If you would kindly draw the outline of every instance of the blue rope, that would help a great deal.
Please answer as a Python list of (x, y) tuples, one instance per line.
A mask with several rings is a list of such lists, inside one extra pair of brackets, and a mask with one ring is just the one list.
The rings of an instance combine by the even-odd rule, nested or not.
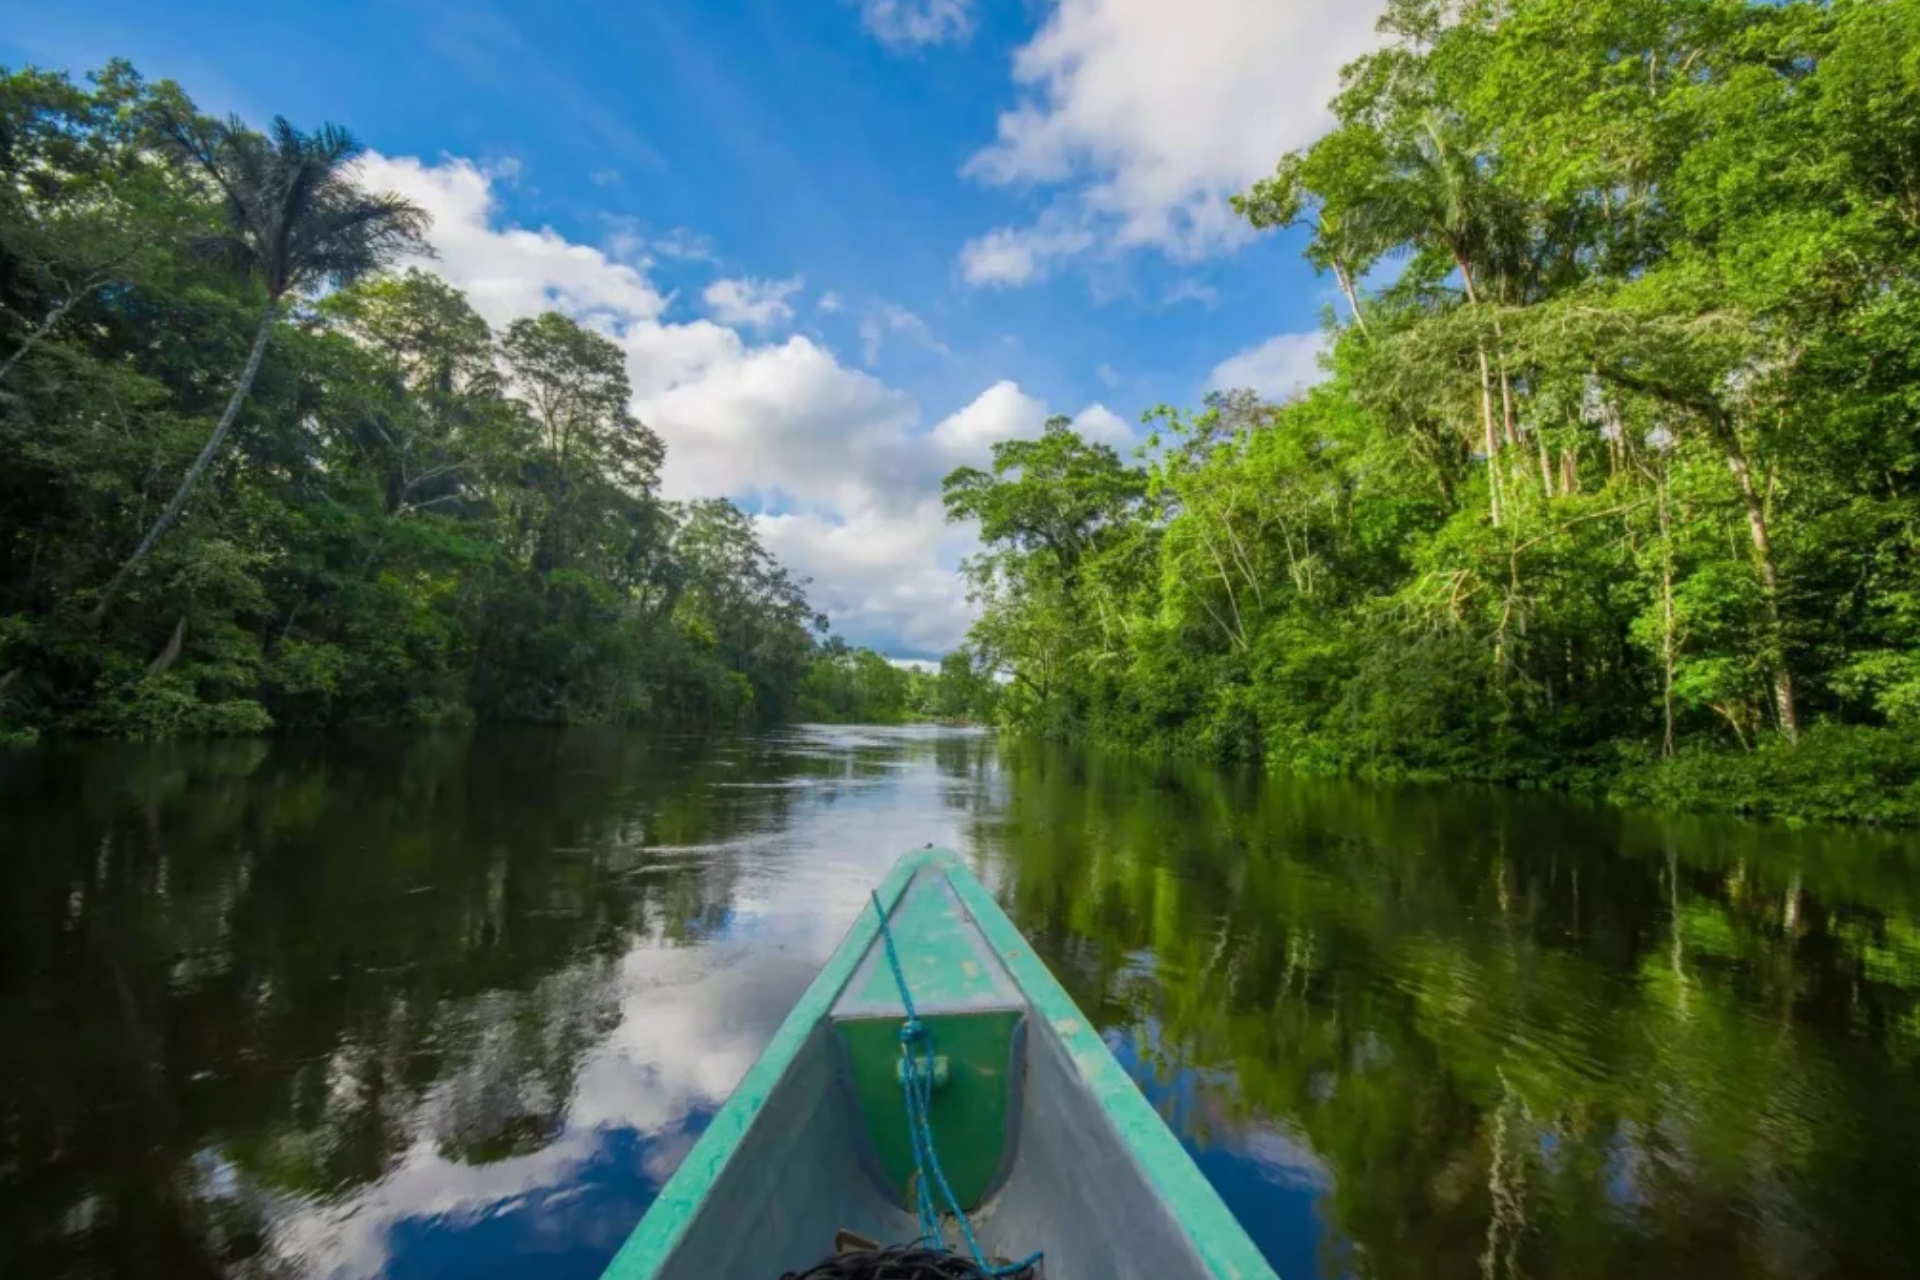
[(916, 1169), (916, 1209), (922, 1246), (943, 1250), (939, 1209), (932, 1194), (935, 1186), (959, 1225), (974, 1261), (988, 1276), (1005, 1278), (1031, 1269), (1043, 1256), (1039, 1250), (1020, 1261), (996, 1267), (990, 1265), (976, 1238), (970, 1222), (948, 1182), (937, 1156), (931, 1124), (931, 1107), (935, 1070), (932, 1034), (917, 1014), (892, 936), (887, 914), (876, 892), (872, 894), (887, 957), (906, 1014), (899, 1035), (904, 1066), (902, 1086)]

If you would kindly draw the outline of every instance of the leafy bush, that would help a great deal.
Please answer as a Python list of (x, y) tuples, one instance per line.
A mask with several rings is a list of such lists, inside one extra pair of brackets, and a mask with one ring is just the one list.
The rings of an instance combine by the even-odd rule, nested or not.
[(1796, 748), (1774, 737), (1752, 751), (1689, 744), (1670, 761), (1642, 760), (1627, 767), (1612, 784), (1611, 795), (1617, 800), (1680, 809), (1706, 809), (1791, 820), (1850, 821), (1904, 825), (1920, 824), (1920, 734), (1909, 728), (1820, 725), (1805, 734)]

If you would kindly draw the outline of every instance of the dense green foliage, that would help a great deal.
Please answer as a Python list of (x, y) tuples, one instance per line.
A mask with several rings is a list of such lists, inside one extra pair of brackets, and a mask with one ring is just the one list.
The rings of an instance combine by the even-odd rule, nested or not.
[(392, 271), (397, 254), (421, 251), (425, 217), (401, 201), (354, 185), (354, 141), (332, 127), (307, 136), (278, 121), (265, 135), (202, 117), (172, 84), (148, 84), (117, 63), (83, 86), (27, 69), (0, 80), (0, 739), (51, 731), (147, 737), (368, 723), (423, 725), (488, 720), (736, 725), (790, 717), (821, 651), (803, 586), (770, 557), (744, 513), (724, 501), (670, 504), (657, 494), (662, 442), (632, 415), (624, 354), (611, 340), (554, 313), (493, 332), (462, 295), (429, 273)]
[(835, 637), (823, 645), (799, 692), (799, 718), (816, 723), (898, 724), (913, 721), (981, 722), (992, 718), (996, 690), (988, 674), (977, 666), (971, 652), (963, 647), (948, 654), (935, 672), (897, 666), (870, 648), (850, 648)]
[(1333, 131), (1234, 202), (1256, 227), (1292, 227), (1342, 290), (1323, 384), (1284, 406), (1226, 393), (1195, 414), (1161, 409), (1139, 466), (1054, 424), (1043, 441), (999, 445), (991, 473), (963, 468), (946, 482), (950, 516), (979, 520), (989, 549), (970, 566), (983, 615), (973, 643), (1009, 680), (1002, 717), (1025, 729), (1318, 770), (1614, 787), (1630, 795), (1803, 815), (1920, 819), (1920, 547), (1920, 1), (1752, 4), (1739, 0), (1393, 0), (1381, 24), (1385, 45), (1345, 69)]

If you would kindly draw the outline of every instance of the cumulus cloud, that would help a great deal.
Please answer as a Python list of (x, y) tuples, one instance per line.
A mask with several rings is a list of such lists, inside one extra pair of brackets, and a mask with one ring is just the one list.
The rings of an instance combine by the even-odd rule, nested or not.
[(1014, 382), (1003, 380), (990, 387), (968, 405), (940, 422), (929, 435), (933, 444), (956, 462), (980, 463), (986, 461), (993, 443), (1018, 437), (1038, 435), (1047, 418), (1047, 407), (1044, 402), (1026, 395)]
[(785, 280), (762, 280), (750, 278), (728, 278), (715, 281), (707, 286), (702, 295), (711, 316), (722, 324), (766, 328), (785, 323), (793, 318), (793, 308), (786, 300), (801, 289), (803, 281), (799, 276)]
[(863, 23), (869, 32), (891, 47), (920, 46), (963, 41), (970, 35), (972, 27), (971, 0), (859, 0)]
[(843, 310), (844, 304), (842, 298), (835, 292), (829, 291), (822, 294), (817, 301), (817, 308), (824, 313), (837, 313)]
[[(896, 638), (888, 650), (897, 656), (941, 654), (958, 644), (973, 618), (955, 571), (961, 560), (980, 548), (974, 527), (947, 525), (938, 494), (939, 481), (955, 467), (988, 465), (995, 443), (1039, 435), (1049, 415), (1047, 404), (1003, 379), (921, 435), (899, 435), (886, 428), (860, 433), (845, 456), (873, 489), (850, 486), (839, 492), (844, 505), (836, 511), (796, 511), (758, 519), (763, 537), (783, 562), (814, 579), (813, 598), (845, 636), (867, 644), (873, 636)], [(1075, 416), (1074, 427), (1089, 438), (1120, 447), (1133, 440), (1132, 431), (1118, 415), (1096, 402)]]
[(973, 617), (956, 571), (960, 559), (978, 547), (972, 531), (946, 525), (940, 502), (923, 492), (917, 503), (896, 511), (876, 505), (833, 516), (802, 512), (762, 517), (757, 522), (763, 539), (784, 564), (813, 579), (809, 596), (834, 620), (835, 629), (857, 643), (873, 644), (896, 656), (931, 656), (951, 650), (963, 637)]
[(1217, 365), (1208, 379), (1208, 390), (1251, 389), (1269, 401), (1280, 402), (1293, 398), (1326, 377), (1319, 361), (1327, 346), (1327, 336), (1321, 332), (1282, 333), (1240, 352)]
[(1077, 432), (1086, 439), (1118, 447), (1128, 444), (1134, 439), (1133, 429), (1125, 420), (1101, 403), (1094, 403), (1081, 411), (1074, 419), (1074, 426)]
[(1054, 259), (1077, 254), (1095, 246), (1095, 236), (1088, 227), (1054, 214), (1026, 228), (1000, 228), (968, 242), (961, 251), (961, 270), (968, 284), (1015, 287), (1033, 282), (1047, 274)]
[(397, 190), (424, 208), (433, 218), (432, 240), (440, 257), (427, 265), (461, 286), (478, 312), (496, 325), (553, 307), (581, 317), (618, 317), (624, 320), (653, 321), (665, 308), (666, 300), (635, 265), (618, 261), (604, 249), (570, 242), (551, 228), (491, 227), (493, 177), (467, 159), (451, 159), (430, 167), (417, 159), (371, 156), (362, 165), (362, 178), (372, 190)]
[[(810, 593), (844, 635), (900, 657), (937, 655), (962, 640), (970, 615), (955, 565), (976, 546), (972, 530), (945, 525), (938, 497), (939, 480), (956, 465), (985, 463), (994, 441), (1040, 430), (1048, 409), (1010, 382), (994, 383), (969, 404), (927, 429), (914, 398), (863, 371), (845, 366), (825, 347), (802, 334), (771, 342), (751, 337), (719, 315), (677, 323), (664, 318), (667, 300), (645, 275), (645, 260), (566, 240), (556, 232), (503, 225), (487, 174), (466, 160), (422, 161), (370, 156), (364, 176), (370, 187), (399, 191), (432, 212), (438, 259), (421, 263), (468, 292), (476, 307), (494, 326), (556, 307), (592, 323), (625, 351), (636, 413), (659, 433), (668, 448), (661, 488), (671, 498), (726, 495), (767, 509), (756, 521), (771, 550), (813, 581)], [(909, 311), (882, 309), (887, 331), (936, 343)], [(761, 312), (726, 311), (752, 334)], [(764, 282), (750, 281), (745, 303), (768, 300)], [(781, 280), (772, 300), (784, 308), (793, 291)]]
[[(969, 160), (964, 172), (986, 184), (1058, 187), (1060, 200), (1033, 228), (1000, 228), (968, 245), (961, 258), (968, 281), (1019, 285), (1044, 274), (1048, 260), (1082, 253), (1098, 244), (1116, 251), (1149, 245), (1179, 257), (1197, 257), (1235, 244), (1247, 231), (1226, 204), (1226, 196), (1269, 171), (1282, 153), (1308, 143), (1325, 128), (1340, 66), (1368, 48), (1382, 0), (1055, 0), (1045, 24), (1014, 56), (1013, 75), (1022, 97), (999, 117), (996, 140)], [(1080, 229), (1080, 237), (1044, 233), (1049, 218)]]
[(840, 365), (830, 352), (807, 338), (796, 335), (777, 345), (750, 347), (743, 343), (693, 377), (640, 399), (641, 417), (661, 433), (669, 448), (663, 481), (674, 496), (724, 494), (753, 497), (761, 502), (834, 508), (875, 502), (875, 468), (906, 439), (919, 414), (913, 398), (863, 373)]

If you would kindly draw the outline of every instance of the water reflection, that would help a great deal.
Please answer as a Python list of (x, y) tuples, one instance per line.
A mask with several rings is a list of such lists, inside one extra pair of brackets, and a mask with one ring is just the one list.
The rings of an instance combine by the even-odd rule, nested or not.
[[(1800, 834), (1741, 824), (1662, 821), (1513, 796), (1252, 780), (1030, 753), (1010, 756), (1005, 804), (983, 817), (979, 837), (1003, 866), (1014, 915), (1097, 1021), (1111, 1028), (1166, 1113), (1213, 1151), (1208, 1169), (1285, 1274), (1516, 1276), (1911, 1275), (1920, 1237), (1908, 1208), (1920, 1186), (1920, 948), (1915, 948), (1916, 862), (1899, 841), (1854, 833)], [(1250, 1185), (1277, 1166), (1276, 1191)]]
[(937, 755), (964, 774), (984, 740), (830, 733), (709, 745), (577, 732), (36, 753), (7, 761), (0, 1089), (0, 1275), (74, 1275), (595, 1275), (835, 943), (868, 884), (903, 843), (957, 839), (942, 769), (899, 767)]
[(1894, 1275), (1920, 1252), (1908, 1205), (1920, 1190), (1920, 862), (1895, 838), (1650, 819), (1507, 795), (1280, 782), (999, 747), (973, 733), (859, 728), (712, 742), (541, 732), (26, 753), (0, 762), (0, 1275), (593, 1278), (696, 1138), (901, 849), (932, 842), (966, 849), (1285, 1276)]

